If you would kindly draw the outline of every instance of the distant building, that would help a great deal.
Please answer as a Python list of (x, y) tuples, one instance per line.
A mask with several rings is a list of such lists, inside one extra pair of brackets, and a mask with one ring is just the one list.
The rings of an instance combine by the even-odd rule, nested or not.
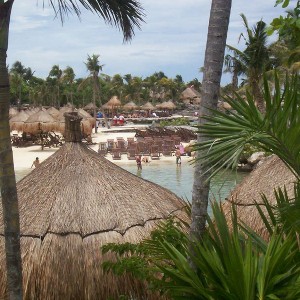
[(201, 101), (201, 94), (192, 87), (188, 87), (182, 92), (180, 98), (184, 103), (188, 105), (188, 104), (199, 105)]

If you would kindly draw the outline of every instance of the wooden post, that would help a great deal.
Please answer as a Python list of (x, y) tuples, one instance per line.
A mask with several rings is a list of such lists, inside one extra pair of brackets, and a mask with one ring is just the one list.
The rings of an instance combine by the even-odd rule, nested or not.
[(65, 118), (65, 141), (68, 142), (82, 142), (81, 125), (80, 123), (82, 119), (83, 118), (79, 116), (77, 112), (67, 112), (64, 114)]

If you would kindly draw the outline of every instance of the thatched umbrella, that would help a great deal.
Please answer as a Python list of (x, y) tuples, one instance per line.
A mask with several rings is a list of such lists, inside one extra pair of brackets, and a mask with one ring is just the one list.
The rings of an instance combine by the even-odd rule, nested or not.
[(182, 92), (180, 98), (184, 103), (189, 104), (189, 103), (194, 104), (200, 104), (201, 100), (201, 94), (192, 87), (188, 87)]
[[(292, 173), (278, 157), (274, 155), (264, 160), (262, 164), (250, 173), (233, 191), (229, 199), (230, 201), (225, 202), (222, 206), (226, 215), (228, 220), (230, 220), (230, 210), (232, 202), (237, 203), (237, 212), (238, 218), (252, 228), (266, 240), (268, 237), (268, 233), (264, 224), (255, 206), (253, 205), (255, 200), (258, 203), (262, 203), (261, 194), (265, 194), (267, 198), (274, 205), (276, 201), (274, 194), (274, 189), (285, 186), (289, 196), (293, 196), (293, 184), (296, 180), (295, 176)], [(261, 208), (265, 211), (262, 205)]]
[[(19, 202), (21, 247), (24, 282), (24, 299), (118, 299), (120, 295), (130, 291), (133, 299), (159, 299), (158, 295), (148, 296), (145, 288), (142, 283), (138, 283), (126, 274), (121, 278), (108, 274), (104, 274), (101, 267), (103, 260), (112, 256), (108, 254), (103, 256), (100, 249), (102, 245), (112, 242), (121, 243), (128, 242), (135, 243), (148, 236), (160, 220), (164, 219), (171, 215), (185, 217), (182, 211), (184, 205), (178, 197), (168, 190), (148, 181), (142, 179), (120, 168), (81, 143), (80, 124), (80, 117), (75, 113), (68, 113), (66, 123), (65, 144), (17, 184)], [(0, 271), (2, 275), (0, 279), (0, 299), (4, 298), (6, 285), (4, 255), (4, 230), (2, 210), (0, 206)]]
[(63, 114), (66, 112), (71, 112), (75, 109), (72, 107), (68, 106), (64, 106), (60, 108), (59, 111), (62, 115)]
[(121, 102), (118, 98), (117, 96), (113, 96), (107, 103), (109, 105), (113, 107), (119, 107), (121, 106)]
[(95, 106), (92, 102), (83, 107), (83, 110), (92, 111), (95, 109), (97, 110), (98, 108), (99, 107)]
[(123, 109), (126, 110), (133, 110), (138, 108), (138, 104), (137, 106), (133, 101), (131, 101), (129, 102), (123, 106)]
[(29, 116), (26, 112), (22, 110), (17, 115), (13, 117), (9, 120), (10, 128), (11, 132), (13, 130), (21, 131), (19, 132), (23, 131), (24, 122), (29, 118)]
[(140, 107), (143, 109), (146, 110), (155, 110), (155, 107), (149, 102), (148, 102)]
[(12, 107), (9, 109), (9, 118), (11, 118), (15, 116), (19, 113), (18, 110)]
[(35, 134), (43, 132), (47, 132), (55, 130), (56, 124), (56, 120), (49, 114), (45, 111), (41, 110), (29, 116), (27, 120), (24, 122), (23, 131), (27, 133)]
[(47, 109), (47, 112), (55, 119), (57, 119), (59, 117), (60, 113), (61, 112), (54, 107), (51, 107)]
[(165, 108), (171, 110), (175, 109), (176, 107), (176, 105), (170, 100), (165, 103)]

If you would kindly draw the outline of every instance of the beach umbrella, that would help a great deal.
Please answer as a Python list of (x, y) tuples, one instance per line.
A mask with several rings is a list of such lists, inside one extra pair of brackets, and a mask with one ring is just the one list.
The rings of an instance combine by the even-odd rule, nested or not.
[[(295, 177), (282, 161), (277, 156), (273, 155), (266, 159), (246, 177), (243, 180), (232, 192), (229, 198), (230, 201), (224, 202), (222, 206), (228, 221), (231, 219), (231, 202), (237, 203), (236, 209), (238, 218), (254, 230), (265, 239), (268, 239), (269, 235), (267, 230), (253, 202), (262, 203), (261, 194), (263, 193), (267, 198), (271, 204), (275, 205), (276, 201), (274, 193), (274, 189), (285, 186), (290, 197), (293, 196)], [(266, 213), (264, 206), (259, 207)]]
[(190, 103), (195, 104), (200, 104), (201, 100), (201, 94), (193, 88), (191, 87), (187, 87), (181, 94), (180, 99), (184, 102), (188, 104)]
[(165, 108), (168, 109), (172, 110), (176, 108), (176, 105), (170, 100), (165, 103)]
[(57, 119), (59, 117), (60, 111), (58, 110), (54, 107), (51, 107), (47, 109), (47, 112), (55, 119)]
[(47, 132), (55, 130), (56, 126), (56, 121), (48, 112), (41, 110), (29, 116), (27, 120), (24, 123), (23, 127), (23, 131), (27, 133), (35, 134), (43, 132)]
[(24, 122), (28, 119), (29, 115), (24, 111), (23, 110), (9, 120), (10, 128), (11, 131), (16, 130), (20, 132), (23, 131)]
[(12, 107), (9, 109), (9, 118), (11, 118), (15, 116), (19, 113), (18, 110)]
[(90, 103), (83, 107), (83, 110), (93, 111), (95, 108), (97, 111), (98, 107), (96, 106), (91, 102), (92, 103)]
[(121, 106), (121, 102), (118, 98), (117, 96), (113, 96), (107, 103), (109, 105), (113, 107), (117, 107)]
[(60, 108), (59, 111), (62, 115), (63, 114), (66, 112), (71, 112), (75, 109), (72, 107), (68, 106), (64, 106)]
[[(130, 294), (135, 299), (159, 299), (158, 295), (151, 295), (142, 282), (138, 282), (126, 274), (120, 277), (103, 272), (101, 265), (104, 260), (113, 257), (111, 253), (102, 254), (101, 246), (108, 243), (136, 243), (147, 237), (160, 221), (171, 216), (177, 216), (186, 220), (183, 201), (173, 193), (158, 185), (134, 175), (107, 160), (81, 142), (80, 129), (80, 117), (75, 113), (68, 113), (66, 123), (65, 144), (24, 178), (17, 183), (19, 205), (21, 250), (23, 267), (24, 299), (119, 299), (119, 295)], [(7, 296), (5, 271), (4, 230), (2, 207), (0, 207), (0, 273), (0, 298)]]
[(123, 106), (123, 109), (126, 110), (133, 110), (138, 108), (138, 104), (137, 106), (133, 101), (131, 101), (129, 102)]
[(140, 107), (143, 109), (146, 110), (155, 110), (155, 107), (149, 102), (148, 102)]

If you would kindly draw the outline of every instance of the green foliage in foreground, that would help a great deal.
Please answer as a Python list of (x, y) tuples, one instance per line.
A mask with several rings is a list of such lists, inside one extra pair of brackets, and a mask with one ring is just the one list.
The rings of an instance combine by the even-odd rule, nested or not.
[(278, 80), (272, 95), (265, 81), (266, 114), (262, 115), (255, 106), (251, 96), (247, 95), (247, 103), (241, 99), (227, 101), (236, 111), (228, 115), (216, 111), (214, 116), (208, 118), (208, 124), (201, 125), (200, 130), (210, 138), (209, 142), (198, 145), (201, 151), (207, 151), (204, 162), (212, 161), (216, 172), (226, 163), (235, 164), (244, 146), (251, 142), (278, 155), (296, 176), (293, 198), (289, 198), (285, 188), (275, 190), (277, 205), (271, 205), (266, 197), (262, 196), (264, 210), (256, 203), (256, 207), (270, 235), (269, 241), (265, 241), (249, 227), (239, 221), (234, 206), (232, 206), (230, 225), (218, 203), (212, 203), (213, 216), (207, 220), (207, 230), (199, 243), (190, 238), (186, 232), (186, 227), (171, 219), (160, 225), (150, 238), (137, 245), (107, 245), (104, 250), (114, 252), (117, 256), (117, 261), (104, 263), (106, 271), (111, 271), (117, 274), (130, 273), (134, 276), (149, 283), (149, 287), (172, 299), (246, 300), (279, 299), (291, 300), (300, 299), (300, 254), (299, 247), (300, 221), (300, 175), (299, 132), (300, 128), (299, 95), (298, 89), (299, 79), (295, 76), (291, 81), (287, 81), (283, 91), (279, 86)]
[(166, 120), (160, 121), (159, 125), (162, 127), (169, 126), (177, 126), (186, 125), (190, 125), (190, 121), (186, 118), (175, 118), (177, 119), (170, 120)]

